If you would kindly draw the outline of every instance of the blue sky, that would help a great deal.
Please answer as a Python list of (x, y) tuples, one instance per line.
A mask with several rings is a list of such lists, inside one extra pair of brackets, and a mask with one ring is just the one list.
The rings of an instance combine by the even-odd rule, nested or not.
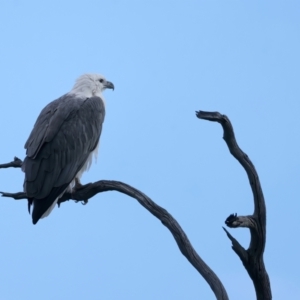
[[(195, 110), (218, 111), (230, 116), (240, 146), (251, 158), (259, 173), (267, 205), (267, 237), (265, 264), (270, 277), (274, 299), (300, 298), (299, 277), (299, 243), (300, 219), (299, 183), (300, 151), (299, 135), (300, 5), (299, 1), (158, 1), (32, 1), (14, 0), (0, 2), (0, 71), (1, 92), (0, 111), (1, 163), (11, 161), (14, 156), (25, 158), (24, 144), (41, 109), (49, 102), (69, 91), (78, 76), (86, 72), (99, 72), (115, 84), (115, 92), (106, 91), (106, 115), (98, 161), (82, 179), (83, 183), (105, 179), (119, 180), (138, 188), (171, 213), (181, 225), (199, 254), (221, 279), (231, 299), (254, 299), (254, 289), (251, 281), (222, 229), (226, 216), (236, 212), (242, 216), (253, 212), (253, 200), (245, 171), (230, 154), (223, 140), (221, 127), (217, 124), (199, 120), (194, 115)], [(97, 195), (86, 206), (69, 202), (54, 210), (50, 216), (33, 227), (25, 202), (2, 198), (0, 202), (0, 236), (2, 254), (0, 258), (1, 299), (197, 299), (215, 299), (207, 284), (181, 254), (168, 230), (134, 200), (120, 194), (111, 192)], [(19, 169), (0, 170), (0, 190), (12, 192), (22, 191), (23, 175)], [(247, 248), (250, 235), (246, 229), (229, 230)]]

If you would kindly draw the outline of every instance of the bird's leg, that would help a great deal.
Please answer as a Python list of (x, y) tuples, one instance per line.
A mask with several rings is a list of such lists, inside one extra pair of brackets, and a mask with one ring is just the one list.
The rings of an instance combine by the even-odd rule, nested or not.
[[(73, 193), (76, 192), (76, 191), (81, 189), (84, 188), (84, 185), (81, 184), (80, 179), (76, 177), (75, 180), (75, 185), (73, 189)], [(80, 200), (81, 203), (85, 205), (86, 204), (88, 203), (88, 200)], [(77, 200), (76, 202), (78, 202)]]
[(83, 187), (83, 185), (81, 183), (79, 178), (75, 177), (75, 184), (74, 189), (77, 190)]

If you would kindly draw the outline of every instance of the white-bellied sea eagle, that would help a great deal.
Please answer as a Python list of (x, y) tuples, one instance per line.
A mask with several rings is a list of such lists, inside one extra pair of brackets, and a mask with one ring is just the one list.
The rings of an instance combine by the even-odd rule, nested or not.
[(28, 198), (28, 204), (29, 210), (33, 204), (32, 219), (33, 224), (37, 223), (39, 219), (48, 216), (61, 196), (63, 195), (66, 190), (70, 190), (74, 187), (75, 182), (79, 182), (82, 173), (90, 167), (94, 154), (97, 154), (100, 136), (105, 114), (105, 108), (102, 93), (106, 88), (114, 89), (114, 85), (102, 76), (97, 74), (84, 74), (78, 78), (74, 86), (70, 92), (51, 102), (43, 109), (37, 119), (33, 129), (25, 145), (26, 153), (26, 157), (23, 162), (22, 169), (25, 173), (24, 190)]

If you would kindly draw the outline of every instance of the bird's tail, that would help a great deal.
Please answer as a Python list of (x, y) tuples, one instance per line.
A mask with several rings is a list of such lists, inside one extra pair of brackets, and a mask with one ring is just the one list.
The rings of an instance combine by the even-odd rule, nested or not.
[(36, 224), (39, 220), (40, 219), (48, 216), (54, 208), (58, 200), (64, 193), (68, 186), (68, 184), (66, 184), (60, 187), (53, 188), (50, 194), (46, 197), (42, 199), (38, 199), (34, 198), (32, 199), (33, 207), (32, 216), (32, 220), (33, 224)]
[[(47, 203), (44, 202), (46, 202), (44, 198), (43, 200), (44, 200), (42, 204), (41, 199), (34, 199), (33, 201), (33, 205), (32, 220), (33, 224), (35, 224), (39, 221), (38, 220), (48, 216), (54, 208), (58, 200), (58, 198), (57, 197), (54, 201), (52, 200)], [(49, 208), (46, 208), (47, 207)]]

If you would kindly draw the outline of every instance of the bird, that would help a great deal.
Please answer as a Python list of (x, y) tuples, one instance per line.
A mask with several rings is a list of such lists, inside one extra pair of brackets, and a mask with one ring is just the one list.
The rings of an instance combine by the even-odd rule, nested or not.
[(89, 73), (80, 76), (76, 81), (71, 91), (63, 95), (59, 98), (51, 102), (42, 109), (25, 144), (26, 156), (22, 164), (22, 170), (25, 174), (23, 188), (28, 200), (28, 206), (29, 214), (32, 206), (32, 223), (35, 224), (41, 219), (49, 215), (55, 206), (58, 200), (66, 191), (71, 192), (73, 188), (80, 185), (80, 179), (83, 172), (89, 169), (94, 157), (97, 157), (99, 142), (105, 115), (105, 102), (102, 94), (105, 89), (110, 89), (114, 90), (114, 84), (101, 75)]

